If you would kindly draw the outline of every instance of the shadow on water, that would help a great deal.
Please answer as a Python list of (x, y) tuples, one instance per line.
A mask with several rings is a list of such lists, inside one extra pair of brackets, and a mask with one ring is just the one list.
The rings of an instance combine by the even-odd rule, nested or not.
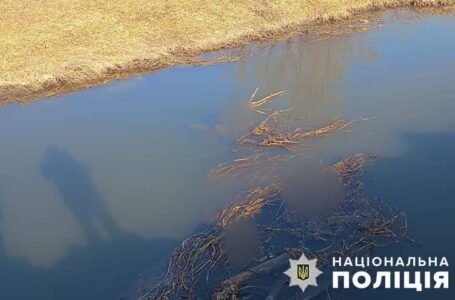
[[(128, 298), (134, 298), (141, 277), (148, 281), (155, 277), (166, 267), (166, 263), (172, 250), (176, 245), (178, 241), (167, 238), (146, 239), (120, 230), (104, 204), (100, 194), (90, 178), (89, 168), (69, 155), (67, 151), (57, 146), (50, 146), (46, 149), (41, 166), (42, 175), (58, 190), (62, 200), (74, 216), (86, 235), (89, 243), (85, 246), (74, 246), (67, 252), (65, 257), (49, 268), (31, 265), (26, 259), (10, 259), (5, 251), (3, 236), (0, 240), (0, 282), (2, 282), (1, 299), (30, 299), (30, 295), (37, 299), (120, 299), (120, 295), (124, 295)], [(106, 233), (110, 238), (102, 238), (101, 232)], [(0, 230), (2, 225), (2, 213), (0, 209)]]
[(60, 194), (62, 200), (66, 206), (77, 220), (84, 232), (90, 244), (100, 239), (102, 232), (106, 232), (111, 238), (119, 234), (119, 230), (103, 201), (97, 189), (91, 180), (89, 168), (85, 166), (80, 162), (71, 157), (69, 153), (63, 149), (56, 146), (48, 146), (45, 152), (44, 158), (41, 164), (41, 172), (44, 178), (51, 182)]

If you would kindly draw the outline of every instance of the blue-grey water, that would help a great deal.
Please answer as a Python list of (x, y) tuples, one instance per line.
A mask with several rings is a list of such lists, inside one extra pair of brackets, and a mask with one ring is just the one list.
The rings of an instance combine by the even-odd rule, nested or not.
[[(202, 67), (179, 67), (51, 99), (47, 99), (24, 105), (9, 105), (0, 108), (0, 299), (118, 299), (125, 295), (131, 297), (138, 287), (159, 275), (176, 245), (203, 224), (210, 222), (219, 210), (227, 205), (234, 195), (246, 187), (244, 182), (227, 183), (210, 181), (206, 175), (215, 165), (239, 157), (230, 151), (236, 138), (247, 132), (257, 119), (257, 114), (247, 109), (246, 102), (257, 85), (262, 96), (282, 89), (290, 92), (279, 100), (281, 106), (292, 107), (294, 113), (303, 116), (307, 126), (322, 125), (336, 117), (345, 119), (367, 117), (372, 119), (353, 124), (347, 132), (313, 141), (309, 154), (320, 162), (329, 163), (355, 153), (376, 153), (379, 157), (369, 169), (367, 186), (370, 193), (406, 212), (411, 235), (422, 247), (391, 247), (382, 253), (389, 255), (447, 256), (451, 265), (455, 263), (454, 215), (455, 125), (455, 18), (451, 16), (427, 16), (412, 22), (386, 22), (385, 27), (366, 32), (347, 34), (311, 43), (300, 37), (259, 47), (253, 53), (236, 62)], [(431, 295), (438, 299), (454, 299), (449, 290), (421, 294), (390, 291), (350, 291), (334, 295), (339, 299), (390, 298), (427, 299)]]

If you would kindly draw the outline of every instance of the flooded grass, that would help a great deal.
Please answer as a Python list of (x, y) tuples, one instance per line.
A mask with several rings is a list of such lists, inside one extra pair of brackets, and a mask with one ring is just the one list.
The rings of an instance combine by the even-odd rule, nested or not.
[[(253, 100), (258, 91), (257, 87), (248, 101), (248, 107), (253, 111), (265, 116), (263, 120), (258, 123), (251, 131), (237, 139), (237, 144), (242, 148), (250, 146), (257, 146), (257, 151), (261, 151), (265, 147), (281, 147), (290, 150), (294, 150), (303, 144), (304, 139), (310, 137), (319, 137), (326, 136), (338, 133), (354, 122), (362, 120), (368, 120), (371, 118), (359, 118), (355, 120), (333, 120), (327, 125), (310, 130), (306, 130), (297, 126), (304, 118), (301, 116), (292, 116), (290, 108), (278, 110), (273, 110), (263, 107), (275, 100), (279, 96), (287, 93), (284, 91), (276, 92), (264, 97), (259, 100)], [(249, 162), (255, 162), (258, 157), (254, 159), (248, 158), (236, 160), (233, 165), (243, 165)]]
[[(304, 177), (292, 175), (295, 170), (293, 163), (288, 163), (297, 155), (289, 155), (289, 151), (283, 154), (273, 155), (270, 148), (246, 149), (242, 146), (249, 141), (247, 135), (259, 136), (268, 132), (274, 133), (261, 142), (253, 143), (258, 146), (272, 146), (289, 150), (290, 145), (301, 144), (303, 137), (324, 137), (335, 134), (355, 121), (336, 120), (325, 126), (305, 132), (299, 128), (290, 130), (287, 134), (281, 133), (283, 120), (287, 125), (305, 118), (293, 118), (278, 111), (267, 114), (257, 109), (267, 105), (284, 92), (277, 92), (255, 101), (257, 87), (247, 103), (250, 110), (267, 115), (249, 134), (238, 139), (239, 153), (252, 151), (256, 154), (221, 164), (210, 171), (209, 178), (228, 179), (238, 176), (246, 179), (248, 174), (268, 180), (268, 185), (255, 187), (241, 194), (226, 208), (222, 210), (212, 226), (184, 240), (174, 251), (167, 272), (156, 286), (144, 290), (140, 299), (172, 299), (183, 298), (238, 299), (251, 296), (265, 298), (273, 292), (263, 284), (260, 289), (249, 290), (250, 286), (258, 286), (260, 280), (273, 281), (273, 287), (285, 285), (278, 272), (288, 263), (289, 258), (298, 258), (302, 252), (319, 260), (319, 268), (328, 268), (330, 259), (335, 256), (364, 255), (373, 249), (412, 239), (407, 236), (407, 224), (406, 215), (380, 199), (369, 195), (363, 189), (363, 172), (369, 162), (375, 159), (373, 155), (356, 154), (325, 167), (319, 164), (314, 167), (304, 166), (310, 169)], [(234, 242), (234, 248), (242, 254), (232, 255), (230, 239), (246, 228), (251, 231), (248, 241), (254, 240), (254, 250), (249, 251), (245, 243)], [(236, 262), (240, 256), (243, 263), (239, 266)], [(266, 173), (272, 173), (276, 178), (270, 177)]]
[[(405, 213), (393, 208), (379, 198), (369, 196), (363, 189), (362, 176), (365, 165), (373, 158), (360, 154), (346, 158), (328, 167), (325, 171), (337, 176), (344, 187), (344, 196), (339, 199), (334, 207), (322, 213), (309, 213), (308, 211), (295, 209), (287, 200), (280, 181), (263, 187), (256, 187), (238, 196), (232, 205), (222, 211), (212, 227), (185, 240), (181, 244), (174, 252), (167, 272), (160, 282), (140, 299), (170, 299), (185, 298), (238, 299), (252, 295), (265, 298), (272, 291), (265, 286), (252, 290), (247, 287), (257, 285), (258, 280), (267, 280), (286, 266), (289, 258), (297, 258), (304, 252), (311, 257), (317, 257), (320, 268), (327, 268), (333, 256), (363, 255), (375, 248), (387, 246), (405, 240), (412, 241), (407, 235), (407, 223)], [(236, 273), (232, 266), (232, 260), (226, 248), (226, 233), (230, 226), (246, 222), (252, 225), (256, 231), (259, 252), (254, 259), (248, 262), (247, 267)], [(277, 281), (285, 284), (277, 275)]]
[[(231, 2), (221, 1), (193, 1), (189, 0), (124, 2), (120, 1), (80, 1), (71, 4), (56, 0), (34, 2), (3, 1), (0, 5), (0, 52), (2, 56), (0, 63), (0, 103), (24, 101), (57, 94), (103, 83), (135, 73), (154, 70), (182, 63), (211, 63), (197, 58), (202, 52), (234, 47), (256, 40), (268, 40), (282, 34), (308, 32), (324, 32), (332, 34), (365, 29), (369, 26), (363, 22), (333, 28), (304, 26), (330, 22), (351, 17), (358, 13), (399, 6), (418, 7), (454, 5), (454, 0), (364, 0), (310, 1), (262, 1), (256, 0)], [(218, 58), (213, 62), (222, 62), (232, 58), (228, 56)]]

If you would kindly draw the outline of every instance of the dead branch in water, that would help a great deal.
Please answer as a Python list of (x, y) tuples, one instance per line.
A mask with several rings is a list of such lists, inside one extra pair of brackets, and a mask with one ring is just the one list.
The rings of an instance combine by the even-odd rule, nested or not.
[(259, 87), (257, 87), (251, 96), (248, 102), (248, 107), (252, 110), (262, 114), (267, 114), (263, 111), (258, 109), (261, 107), (272, 102), (276, 97), (284, 94), (288, 92), (286, 91), (281, 91), (273, 93), (269, 95), (258, 100), (254, 101), (254, 98), (257, 93), (259, 89)]
[(284, 155), (282, 154), (269, 157), (265, 157), (266, 153), (261, 153), (249, 157), (238, 159), (228, 162), (220, 164), (209, 172), (209, 178), (234, 177), (241, 175), (246, 175), (250, 174), (253, 175), (260, 173), (263, 178), (273, 176), (273, 171), (276, 171), (282, 167), (284, 162), (285, 162), (297, 156), (295, 155)]
[(278, 256), (271, 258), (261, 264), (244, 271), (227, 280), (223, 282), (216, 288), (211, 296), (211, 300), (223, 300), (236, 299), (232, 296), (238, 295), (245, 284), (250, 281), (265, 274), (269, 274), (275, 271), (284, 267), (289, 263), (289, 259), (292, 257), (288, 251)]
[[(261, 151), (265, 148), (282, 148), (292, 151), (302, 149), (305, 139), (311, 137), (321, 137), (339, 133), (345, 128), (356, 121), (365, 120), (369, 118), (363, 118), (348, 120), (335, 120), (325, 126), (310, 130), (304, 130), (296, 126), (296, 119), (290, 115), (290, 109), (284, 109), (275, 111), (267, 116), (249, 132), (237, 139), (237, 144), (240, 149), (251, 149), (257, 151)], [(213, 178), (217, 177), (228, 176), (234, 177), (238, 175), (246, 173), (263, 169), (273, 170), (278, 164), (292, 157), (279, 155), (272, 157), (266, 158), (261, 154), (254, 154), (254, 155), (233, 160), (219, 165), (210, 171), (209, 177)], [(250, 103), (259, 89), (257, 87), (249, 99)]]
[(249, 134), (253, 135), (254, 136), (259, 136), (269, 132), (276, 129), (279, 125), (280, 124), (279, 122), (291, 123), (292, 122), (289, 116), (285, 115), (285, 113), (289, 113), (290, 109), (283, 109), (285, 110), (281, 110), (275, 111), (269, 115), (254, 128)]
[[(254, 145), (260, 147), (282, 147), (293, 151), (297, 145), (301, 145), (304, 138), (313, 137), (319, 137), (326, 136), (338, 133), (357, 120), (337, 120), (325, 126), (313, 130), (307, 131), (300, 128), (291, 129), (287, 129), (287, 132), (280, 129), (279, 125), (267, 123), (261, 123), (250, 132), (237, 140), (237, 142), (240, 146), (249, 145)], [(257, 137), (266, 134), (264, 133), (269, 133), (266, 137), (258, 141)]]
[(282, 123), (286, 123), (289, 124), (293, 123), (293, 122), (289, 115), (290, 109), (284, 109), (282, 110), (277, 110), (270, 114), (249, 132), (237, 139), (237, 143), (242, 143), (243, 140), (248, 138), (248, 136), (261, 136), (265, 134), (273, 131), (277, 131)]
[(266, 156), (269, 155), (263, 152), (252, 156), (241, 159), (237, 159), (232, 161), (220, 164), (209, 172), (209, 178), (213, 179), (229, 177), (232, 178), (243, 176), (242, 178), (248, 178), (254, 180), (258, 180), (272, 182), (284, 178), (290, 171), (290, 164), (293, 159), (304, 156), (304, 153), (291, 153), (289, 152), (272, 156)]
[(252, 156), (233, 160), (233, 161), (221, 164), (216, 167), (209, 172), (209, 177), (233, 176), (235, 176), (241, 170), (253, 166), (257, 165), (258, 159), (264, 154), (257, 154)]
[[(298, 256), (303, 250), (309, 257), (317, 257), (319, 268), (327, 266), (333, 256), (363, 255), (371, 249), (386, 246), (406, 238), (407, 226), (404, 213), (397, 211), (378, 198), (371, 197), (364, 192), (361, 183), (361, 175), (366, 164), (371, 159), (367, 156), (359, 154), (344, 159), (328, 167), (329, 171), (340, 176), (345, 188), (345, 195), (333, 209), (321, 215), (301, 217), (287, 205), (282, 193), (280, 181), (264, 187), (258, 187), (241, 194), (234, 203), (221, 212), (215, 224), (210, 228), (185, 240), (174, 252), (167, 273), (161, 282), (145, 295), (142, 299), (166, 299), (197, 296), (202, 298), (223, 299), (236, 299), (244, 293), (243, 288), (255, 281), (277, 271), (288, 263), (286, 258)], [(249, 268), (238, 273), (231, 273), (229, 255), (226, 251), (224, 239), (225, 230), (231, 225), (246, 220), (256, 227), (259, 240), (258, 255)], [(220, 281), (220, 274), (224, 274), (229, 279)]]
[(276, 183), (262, 188), (260, 187), (255, 188), (242, 195), (238, 196), (241, 200), (233, 204), (228, 208), (222, 211), (218, 219), (217, 223), (220, 227), (225, 228), (229, 225), (233, 223), (242, 219), (247, 219), (253, 216), (259, 212), (265, 206), (271, 204), (273, 198), (279, 195), (280, 189), (279, 185)]
[(303, 131), (299, 128), (294, 131), (294, 137), (297, 138), (314, 137), (325, 136), (337, 133), (341, 131), (341, 130), (354, 122), (354, 120), (339, 120), (322, 127), (309, 131)]
[[(379, 199), (371, 197), (364, 192), (361, 177), (364, 168), (370, 157), (360, 154), (342, 159), (337, 163), (327, 167), (327, 171), (338, 176), (345, 189), (345, 195), (336, 205), (323, 213), (309, 216), (294, 210), (287, 203), (282, 190), (282, 176), (274, 183), (254, 188), (239, 195), (229, 207), (221, 211), (215, 223), (207, 229), (185, 240), (174, 250), (167, 273), (158, 284), (145, 295), (142, 299), (201, 298), (209, 298), (218, 300), (237, 299), (244, 293), (244, 288), (256, 280), (275, 272), (287, 264), (289, 257), (295, 257), (304, 251), (309, 256), (318, 258), (319, 267), (326, 267), (333, 256), (362, 255), (372, 248), (382, 247), (406, 238), (407, 224), (404, 214), (395, 210)], [(310, 137), (321, 137), (338, 133), (357, 120), (334, 120), (325, 126), (310, 130), (304, 130), (296, 126), (287, 109), (268, 114), (258, 109), (285, 92), (277, 92), (254, 102), (258, 87), (247, 102), (250, 108), (267, 116), (248, 133), (237, 140), (239, 146), (250, 145), (258, 149), (275, 147), (293, 150)], [(247, 222), (256, 228), (258, 240), (258, 252), (256, 258), (250, 261), (247, 269), (239, 272), (232, 270), (229, 252), (225, 243), (225, 234), (234, 224)], [(277, 168), (296, 155), (283, 154), (270, 157), (266, 151), (219, 165), (208, 173), (210, 177), (236, 176), (249, 171), (265, 176), (266, 171), (277, 173)]]
[[(309, 137), (319, 137), (326, 136), (338, 133), (351, 124), (357, 121), (363, 120), (367, 120), (370, 118), (363, 118), (348, 120), (335, 120), (327, 125), (311, 130), (305, 130), (296, 126), (295, 120), (289, 115), (290, 109), (276, 110), (269, 114), (258, 108), (273, 101), (274, 97), (284, 94), (287, 91), (282, 91), (274, 93), (259, 100), (253, 101), (259, 89), (258, 86), (249, 98), (248, 103), (249, 108), (262, 114), (267, 115), (264, 119), (249, 132), (237, 139), (238, 146), (257, 146), (260, 150), (264, 147), (279, 147), (291, 150), (295, 150), (296, 146), (301, 144), (302, 140)], [(257, 138), (268, 135), (261, 139)], [(286, 127), (282, 125), (287, 125)]]

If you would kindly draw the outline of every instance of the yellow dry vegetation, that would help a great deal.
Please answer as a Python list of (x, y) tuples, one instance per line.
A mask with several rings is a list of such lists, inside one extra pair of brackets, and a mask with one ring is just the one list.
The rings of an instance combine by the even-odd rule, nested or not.
[(148, 71), (184, 62), (184, 58), (206, 51), (239, 45), (254, 40), (265, 39), (275, 33), (289, 31), (302, 25), (348, 17), (357, 12), (400, 6), (438, 6), (455, 4), (455, 0), (229, 0), (82, 0), (77, 1), (63, 0), (36, 0), (32, 1), (0, 0), (0, 102), (24, 101), (90, 86), (137, 72)]

